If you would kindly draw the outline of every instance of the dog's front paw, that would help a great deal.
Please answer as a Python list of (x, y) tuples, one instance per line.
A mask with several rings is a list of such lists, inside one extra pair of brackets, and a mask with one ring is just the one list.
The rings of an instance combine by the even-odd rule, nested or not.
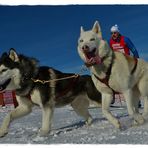
[(139, 124), (140, 125), (144, 123), (144, 119), (142, 115), (141, 114), (138, 114), (134, 115), (134, 124), (137, 125)]
[(39, 136), (44, 137), (48, 136), (49, 132), (49, 130), (44, 130), (40, 129), (38, 133)]
[(87, 122), (85, 122), (87, 126), (90, 126), (92, 124), (93, 120), (90, 116), (86, 121)]
[(117, 119), (117, 121), (114, 125), (117, 129), (121, 130), (122, 128), (121, 124)]
[(8, 132), (8, 130), (0, 129), (0, 138), (5, 136)]

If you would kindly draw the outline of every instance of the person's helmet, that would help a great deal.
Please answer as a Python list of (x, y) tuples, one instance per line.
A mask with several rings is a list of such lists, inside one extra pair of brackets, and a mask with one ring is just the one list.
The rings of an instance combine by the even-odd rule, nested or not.
[(119, 28), (117, 24), (115, 24), (115, 25), (111, 27), (110, 31), (113, 32), (120, 32)]

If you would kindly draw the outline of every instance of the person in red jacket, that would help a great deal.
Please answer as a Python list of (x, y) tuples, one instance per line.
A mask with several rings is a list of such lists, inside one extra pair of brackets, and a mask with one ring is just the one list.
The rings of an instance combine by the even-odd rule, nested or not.
[[(111, 37), (109, 41), (109, 44), (113, 51), (118, 51), (124, 53), (126, 55), (130, 55), (132, 53), (135, 58), (139, 58), (139, 55), (137, 50), (134, 45), (128, 37), (121, 35), (119, 28), (117, 24), (115, 24), (115, 25), (111, 27), (110, 32), (111, 30)], [(140, 100), (138, 106), (141, 107), (141, 103)], [(115, 100), (114, 98), (112, 104), (116, 101)]]
[(132, 51), (132, 53), (135, 58), (139, 58), (139, 55), (137, 50), (134, 45), (129, 38), (120, 34), (119, 28), (117, 24), (111, 27), (111, 37), (109, 41), (109, 44), (111, 48), (115, 51), (118, 51), (123, 53), (127, 55), (130, 55), (131, 53)]

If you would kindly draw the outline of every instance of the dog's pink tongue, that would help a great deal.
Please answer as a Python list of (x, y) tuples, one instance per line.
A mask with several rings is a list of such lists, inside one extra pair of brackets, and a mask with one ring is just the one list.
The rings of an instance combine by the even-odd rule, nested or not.
[(88, 63), (91, 64), (101, 64), (102, 62), (101, 58), (98, 56), (94, 57), (93, 57), (88, 60)]
[(102, 62), (101, 58), (99, 57), (101, 56), (96, 56), (95, 59), (96, 64), (101, 64)]

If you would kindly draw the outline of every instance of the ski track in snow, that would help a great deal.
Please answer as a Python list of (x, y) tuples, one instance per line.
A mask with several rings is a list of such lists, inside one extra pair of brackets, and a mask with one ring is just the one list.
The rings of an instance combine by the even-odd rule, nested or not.
[[(101, 108), (97, 108), (93, 107), (89, 109), (90, 112), (93, 118), (93, 124), (90, 126), (85, 125), (85, 122), (83, 118), (79, 116), (74, 112), (70, 106), (66, 106), (62, 108), (56, 108), (54, 113), (54, 117), (52, 126), (52, 130), (47, 137), (40, 137), (37, 133), (41, 125), (41, 110), (35, 106), (32, 113), (26, 116), (16, 120), (12, 122), (9, 129), (9, 133), (4, 137), (0, 139), (0, 144), (148, 144), (148, 122), (140, 126), (132, 126), (133, 119), (128, 116), (126, 106), (121, 106), (123, 108), (111, 107), (111, 112), (119, 119), (121, 123), (123, 128), (122, 130), (118, 130), (103, 117), (102, 113)], [(4, 117), (10, 110), (9, 106), (6, 108), (0, 108), (0, 125)]]

